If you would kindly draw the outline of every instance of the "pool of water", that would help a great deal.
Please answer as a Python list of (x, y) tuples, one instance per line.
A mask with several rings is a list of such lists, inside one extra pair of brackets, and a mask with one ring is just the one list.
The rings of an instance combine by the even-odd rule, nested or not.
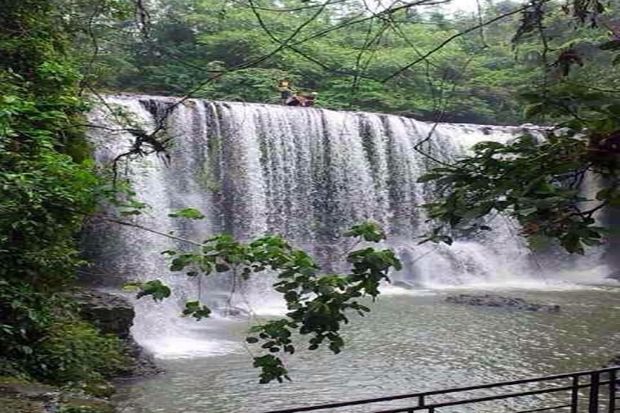
[[(259, 385), (257, 371), (251, 367), (251, 353), (242, 343), (250, 321), (217, 319), (200, 321), (191, 339), (171, 339), (159, 362), (167, 373), (149, 379), (121, 384), (116, 400), (122, 413), (185, 413), (262, 412), (272, 409), (407, 393), (598, 368), (620, 351), (620, 287), (589, 287), (585, 288), (541, 291), (492, 291), (504, 295), (523, 297), (534, 302), (559, 304), (563, 308), (559, 314), (525, 312), (450, 304), (445, 302), (446, 291), (389, 295), (380, 297), (369, 316), (355, 319), (345, 330), (346, 348), (339, 356), (326, 351), (301, 351), (287, 360), (293, 382)], [(479, 412), (498, 413), (539, 406), (544, 396), (531, 397), (513, 401), (439, 410), (439, 412)], [(368, 412), (368, 407), (338, 409), (342, 412)]]

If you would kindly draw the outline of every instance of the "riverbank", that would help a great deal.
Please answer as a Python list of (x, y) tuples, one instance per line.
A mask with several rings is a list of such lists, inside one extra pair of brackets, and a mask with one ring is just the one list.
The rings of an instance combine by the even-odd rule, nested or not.
[[(76, 304), (76, 310), (83, 323), (88, 323), (88, 328), (96, 328), (97, 334), (114, 340), (123, 359), (123, 363), (110, 367), (108, 374), (88, 376), (88, 370), (83, 374), (84, 379), (77, 382), (65, 382), (62, 387), (41, 383), (19, 376), (0, 376), (0, 413), (115, 413), (116, 409), (110, 398), (116, 391), (114, 380), (120, 378), (143, 378), (163, 372), (155, 363), (153, 357), (135, 341), (130, 331), (135, 317), (135, 311), (130, 301), (118, 295), (100, 291), (81, 289), (68, 294), (67, 299)], [(73, 348), (66, 348), (70, 352), (80, 352), (82, 343), (75, 342)], [(106, 355), (98, 354), (102, 361), (106, 361)], [(68, 356), (76, 357), (75, 353)]]
[(39, 383), (31, 383), (11, 378), (0, 378), (0, 413), (115, 413), (116, 409), (108, 399), (94, 397), (83, 391), (67, 391), (60, 388)]

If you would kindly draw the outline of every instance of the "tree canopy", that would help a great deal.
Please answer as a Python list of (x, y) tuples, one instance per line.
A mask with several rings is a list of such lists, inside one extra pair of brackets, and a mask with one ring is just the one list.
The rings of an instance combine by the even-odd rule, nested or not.
[[(538, 83), (542, 74), (540, 53), (537, 42), (532, 38), (516, 49), (512, 39), (517, 31), (523, 6), (515, 2), (488, 3), (477, 17), (473, 12), (446, 16), (432, 9), (433, 2), (426, 0), (371, 12), (359, 1), (310, 1), (299, 7), (298, 1), (217, 1), (173, 0), (161, 9), (151, 11), (148, 38), (132, 26), (126, 27), (122, 44), (113, 36), (98, 56), (98, 86), (105, 89), (181, 96), (191, 89), (194, 96), (212, 99), (278, 103), (275, 85), (278, 79), (289, 78), (297, 89), (318, 91), (320, 106), (337, 109), (354, 109), (402, 114), (432, 120), (509, 124), (522, 123), (524, 116), (516, 94), (526, 86)], [(553, 28), (566, 37), (572, 35), (572, 29), (559, 23)], [(593, 38), (594, 34), (587, 31), (582, 37)]]

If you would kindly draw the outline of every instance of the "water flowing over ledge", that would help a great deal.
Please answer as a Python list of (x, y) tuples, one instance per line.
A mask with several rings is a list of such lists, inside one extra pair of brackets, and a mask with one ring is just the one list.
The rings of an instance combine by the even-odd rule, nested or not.
[[(399, 252), (405, 269), (392, 277), (411, 286), (427, 288), (495, 285), (522, 287), (547, 285), (564, 271), (580, 278), (579, 265), (591, 281), (608, 272), (595, 255), (580, 262), (562, 257), (563, 269), (554, 259), (552, 271), (528, 251), (514, 223), (502, 217), (492, 219), (493, 232), (456, 242), (451, 246), (426, 244), (418, 246), (419, 237), (430, 228), (421, 205), (434, 199), (433, 186), (416, 182), (433, 162), (413, 147), (433, 134), (421, 149), (446, 162), (466, 153), (471, 145), (484, 140), (507, 141), (522, 132), (522, 128), (456, 124), (434, 124), (391, 115), (298, 108), (260, 104), (218, 102), (190, 99), (176, 106), (165, 122), (167, 136), (173, 138), (169, 165), (154, 156), (131, 160), (119, 169), (129, 180), (138, 197), (152, 207), (136, 222), (162, 232), (199, 240), (218, 232), (228, 232), (243, 240), (264, 233), (277, 233), (315, 254), (328, 270), (340, 250), (338, 238), (347, 227), (369, 218), (383, 225), (389, 236), (388, 244)], [(84, 238), (96, 264), (94, 270), (119, 277), (123, 280), (161, 278), (174, 287), (174, 298), (160, 305), (142, 301), (138, 306), (137, 338), (148, 346), (155, 329), (165, 329), (167, 335), (196, 328), (194, 323), (178, 320), (179, 303), (208, 291), (202, 299), (216, 308), (230, 300), (231, 279), (219, 275), (203, 284), (169, 273), (161, 251), (182, 248), (178, 242), (130, 228), (120, 228), (100, 223)], [(95, 143), (97, 161), (105, 165), (128, 148), (134, 136), (123, 130), (122, 119), (130, 119), (130, 126), (151, 132), (169, 107), (179, 100), (174, 98), (126, 95), (106, 97), (107, 105), (97, 105), (90, 115), (90, 122), (103, 127), (91, 129), (91, 139)], [(269, 292), (270, 278), (265, 276), (241, 287), (233, 297), (234, 305), (265, 313), (279, 312), (280, 301)], [(167, 216), (172, 209), (195, 207), (207, 215), (205, 220), (189, 224)], [(163, 353), (176, 355), (174, 347), (166, 342)]]

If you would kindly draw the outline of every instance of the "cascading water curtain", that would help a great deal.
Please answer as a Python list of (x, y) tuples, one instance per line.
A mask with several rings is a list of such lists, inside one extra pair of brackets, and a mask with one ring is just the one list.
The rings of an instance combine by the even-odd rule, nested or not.
[[(514, 223), (502, 217), (494, 218), (492, 232), (469, 239), (457, 240), (452, 246), (429, 244), (418, 245), (420, 238), (429, 228), (421, 205), (433, 199), (433, 187), (416, 182), (433, 162), (413, 147), (422, 140), (427, 140), (422, 147), (435, 158), (448, 161), (465, 153), (471, 145), (484, 140), (507, 141), (522, 131), (518, 128), (447, 124), (436, 125), (396, 116), (255, 104), (216, 102), (190, 99), (176, 106), (165, 119), (165, 133), (172, 138), (169, 164), (153, 155), (123, 163), (119, 170), (149, 209), (135, 219), (138, 224), (162, 232), (199, 240), (218, 232), (227, 232), (242, 240), (265, 233), (277, 233), (315, 254), (329, 267), (329, 257), (338, 252), (338, 236), (351, 225), (369, 219), (379, 222), (388, 232), (390, 246), (397, 250), (405, 265), (403, 270), (392, 278), (415, 287), (434, 287), (497, 283), (506, 285), (540, 281), (541, 268), (536, 267)], [(103, 225), (85, 236), (87, 246), (100, 272), (117, 274), (117, 279), (162, 279), (173, 287), (174, 297), (159, 305), (145, 300), (138, 303), (137, 338), (145, 342), (155, 334), (175, 335), (188, 330), (179, 317), (179, 303), (198, 294), (197, 282), (169, 272), (161, 251), (183, 248), (177, 241), (132, 228)], [(107, 105), (99, 105), (91, 112), (91, 122), (102, 127), (91, 130), (97, 161), (104, 166), (129, 147), (134, 136), (122, 130), (126, 119), (130, 119), (131, 127), (151, 132), (176, 99), (142, 96), (107, 97)], [(277, 298), (270, 299), (270, 279), (264, 277), (242, 287), (234, 305), (260, 311), (261, 307), (276, 307)], [(232, 283), (229, 277), (219, 275), (202, 286), (211, 301), (226, 300)], [(167, 216), (172, 209), (195, 207), (206, 215), (206, 219), (188, 224)]]

